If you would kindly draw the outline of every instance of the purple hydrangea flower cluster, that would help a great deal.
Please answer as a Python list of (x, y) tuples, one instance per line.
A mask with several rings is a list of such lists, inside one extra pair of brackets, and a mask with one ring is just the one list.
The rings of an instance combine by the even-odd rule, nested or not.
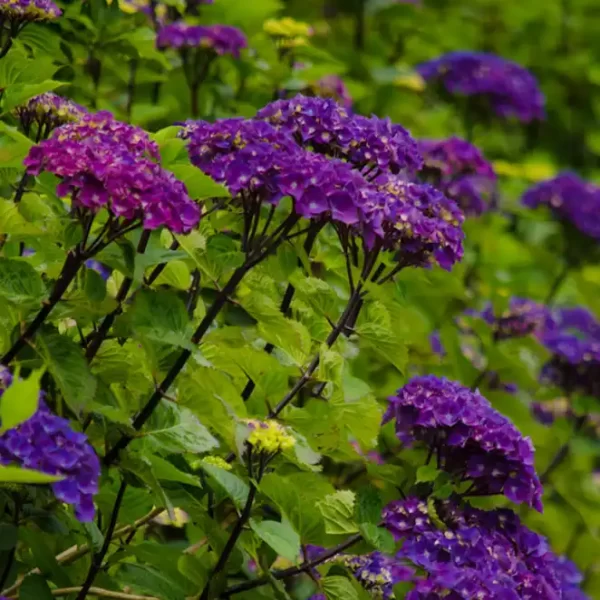
[(569, 393), (577, 391), (590, 396), (600, 398), (600, 321), (586, 309), (582, 308), (560, 309), (554, 312), (541, 336), (541, 342), (553, 355), (551, 359), (544, 367), (542, 371), (542, 380), (559, 386)]
[(347, 111), (351, 111), (353, 100), (347, 87), (343, 79), (336, 75), (326, 75), (310, 85), (310, 89), (314, 95), (324, 98), (330, 98), (341, 105)]
[[(372, 207), (372, 220), (383, 229), (384, 248), (399, 251), (399, 262), (408, 266), (427, 266), (435, 261), (443, 268), (449, 271), (454, 264), (462, 259), (464, 234), (462, 228), (464, 217), (456, 203), (431, 186), (407, 181), (397, 176), (380, 175), (374, 182), (378, 189), (385, 192), (382, 203)], [(379, 196), (373, 199), (379, 201)]]
[(462, 481), (469, 479), (472, 483), (470, 491), (478, 495), (503, 494), (515, 503), (525, 503), (542, 512), (542, 488), (534, 467), (534, 450), (530, 439), (522, 435), (507, 418), (497, 412), (481, 394), (455, 382), (433, 376), (415, 377), (389, 399), (390, 403), (382, 422), (396, 421), (396, 434), (400, 441), (408, 446), (418, 442), (424, 443), (437, 458), (438, 468), (443, 469)]
[(239, 59), (241, 51), (247, 47), (247, 40), (245, 35), (235, 27), (223, 25), (213, 25), (207, 26), (193, 25), (180, 21), (165, 26), (158, 32), (156, 44), (158, 48), (173, 48), (177, 49), (190, 48), (202, 48), (213, 51), (218, 55), (231, 55)]
[(584, 180), (575, 174), (567, 172), (559, 175), (552, 179), (538, 183), (525, 192), (522, 198), (522, 203), (529, 208), (536, 208), (541, 205), (548, 206), (557, 217), (571, 223), (580, 231), (586, 235), (597, 240), (600, 240), (600, 187)]
[(372, 247), (377, 241), (386, 250), (397, 251), (402, 264), (425, 266), (435, 261), (447, 269), (462, 256), (462, 215), (455, 204), (432, 187), (404, 181), (394, 176), (381, 176), (372, 183), (348, 163), (308, 151), (297, 144), (289, 133), (261, 120), (225, 119), (214, 123), (188, 122), (181, 135), (188, 140), (188, 150), (192, 163), (214, 179), (226, 184), (234, 197), (240, 195), (244, 202), (254, 201), (275, 204), (284, 196), (292, 197), (296, 213), (308, 219), (332, 219), (362, 236), (367, 246)]
[(419, 140), (419, 149), (423, 156), (424, 166), (420, 173), (421, 177), (444, 192), (446, 196), (455, 200), (466, 215), (479, 215), (486, 210), (496, 184), (496, 175), (492, 166), (484, 157), (481, 151), (471, 143), (456, 137), (452, 137), (442, 140)]
[(61, 9), (51, 0), (0, 0), (0, 14), (2, 18), (14, 22), (46, 21), (58, 18), (62, 13)]
[(570, 594), (577, 592), (580, 598), (586, 598), (578, 588), (581, 577), (574, 565), (552, 553), (546, 539), (525, 527), (514, 512), (506, 509), (483, 511), (468, 506), (461, 507), (451, 500), (439, 503), (435, 506), (436, 517), (432, 518), (426, 502), (413, 497), (404, 500), (392, 502), (383, 511), (385, 525), (403, 544), (396, 557), (418, 567), (425, 574), (414, 577), (414, 588), (406, 595), (406, 600), (471, 600), (475, 598), (511, 600), (565, 600), (578, 597)]
[(258, 112), (256, 118), (266, 120), (275, 127), (293, 136), (296, 141), (305, 148), (335, 158), (343, 159), (360, 169), (371, 179), (380, 173), (388, 171), (394, 174), (408, 172), (412, 173), (421, 167), (422, 160), (415, 141), (402, 126), (394, 124), (388, 119), (351, 115), (341, 106), (331, 99), (308, 97), (299, 95), (291, 99), (278, 100), (266, 106)]
[[(61, 501), (74, 506), (77, 518), (84, 523), (93, 520), (95, 512), (93, 497), (97, 492), (100, 469), (99, 459), (89, 444), (85, 435), (72, 430), (68, 421), (52, 414), (43, 401), (43, 393), (40, 393), (39, 407), (35, 414), (26, 421), (0, 435), (0, 464), (6, 465), (14, 464), (48, 474), (64, 477), (61, 481), (51, 484), (55, 496)], [(12, 376), (8, 370), (3, 369), (0, 375), (0, 396), (12, 383)]]
[(29, 134), (33, 125), (36, 125), (39, 139), (47, 137), (52, 130), (62, 125), (70, 122), (77, 121), (89, 113), (85, 108), (69, 99), (61, 97), (51, 92), (46, 92), (31, 99), (25, 104), (14, 110), (20, 121), (22, 127), (26, 134)]
[(448, 53), (418, 66), (417, 71), (427, 81), (439, 82), (448, 93), (457, 95), (482, 97), (488, 100), (497, 115), (504, 118), (513, 116), (523, 122), (544, 118), (544, 97), (535, 78), (528, 70), (513, 62), (492, 54), (463, 51)]
[(143, 130), (108, 118), (104, 115), (91, 115), (78, 122), (65, 125), (55, 130), (50, 138), (31, 148), (24, 162), (29, 174), (37, 175), (43, 171), (51, 172), (62, 179), (56, 190), (59, 196), (71, 195), (75, 205), (93, 212), (106, 207), (114, 216), (132, 220), (142, 218), (144, 229), (155, 229), (164, 225), (176, 233), (186, 233), (196, 226), (200, 218), (200, 207), (188, 197), (185, 185), (151, 159), (158, 159), (158, 149)]
[(495, 315), (493, 306), (490, 302), (481, 312), (469, 311), (471, 316), (480, 316), (492, 327), (494, 338), (500, 340), (521, 337), (531, 334), (539, 334), (544, 328), (549, 317), (549, 312), (546, 306), (528, 299), (513, 297), (510, 301), (508, 309), (499, 315)]

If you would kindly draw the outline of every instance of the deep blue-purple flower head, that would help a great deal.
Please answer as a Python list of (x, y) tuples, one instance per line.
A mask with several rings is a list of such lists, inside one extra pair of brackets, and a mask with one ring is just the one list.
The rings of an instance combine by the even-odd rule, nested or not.
[(600, 187), (584, 180), (575, 174), (566, 172), (552, 179), (536, 184), (523, 195), (522, 203), (529, 208), (536, 208), (541, 205), (549, 207), (556, 216), (569, 222), (585, 235), (600, 241)]
[(238, 59), (242, 50), (247, 47), (247, 40), (245, 35), (235, 27), (223, 25), (193, 25), (180, 21), (162, 27), (157, 36), (157, 47), (181, 49), (188, 48), (199, 48), (209, 50), (218, 55), (230, 55)]
[(185, 185), (157, 164), (158, 149), (143, 130), (117, 121), (99, 113), (63, 126), (55, 130), (50, 138), (31, 148), (24, 162), (29, 174), (37, 175), (44, 171), (52, 173), (62, 179), (56, 190), (59, 196), (71, 195), (74, 205), (93, 212), (105, 207), (116, 217), (131, 220), (140, 219), (147, 230), (165, 226), (175, 233), (189, 232), (199, 221), (201, 212), (199, 206), (189, 198)]
[(84, 108), (71, 100), (57, 95), (51, 92), (46, 92), (31, 99), (25, 104), (16, 108), (15, 113), (19, 119), (22, 127), (28, 135), (32, 126), (36, 125), (39, 138), (41, 139), (47, 137), (52, 130), (64, 124), (82, 119), (89, 112)]
[(455, 382), (433, 376), (415, 377), (389, 399), (389, 405), (384, 417), (384, 423), (395, 419), (396, 433), (400, 441), (409, 446), (416, 443), (423, 444), (431, 450), (438, 460), (438, 467), (450, 473), (458, 479), (472, 481), (476, 494), (503, 494), (515, 503), (526, 503), (541, 512), (542, 488), (534, 467), (534, 449), (530, 439), (523, 436), (508, 419), (496, 411), (480, 393)]
[[(26, 421), (0, 435), (0, 465), (16, 464), (22, 467), (39, 471), (49, 475), (60, 476), (61, 480), (51, 485), (54, 494), (62, 502), (73, 505), (78, 519), (85, 522), (93, 520), (95, 512), (93, 497), (98, 491), (98, 481), (100, 470), (100, 465), (97, 455), (89, 444), (85, 435), (74, 431), (68, 421), (51, 413), (40, 394), (39, 406), (35, 414)], [(7, 369), (3, 369), (0, 378), (0, 396), (12, 383), (12, 377)]]
[(266, 120), (277, 128), (289, 134), (302, 146), (312, 151), (348, 161), (371, 179), (383, 172), (400, 173), (411, 173), (421, 168), (422, 160), (415, 141), (401, 125), (392, 124), (390, 120), (358, 115), (349, 115), (346, 109), (331, 99), (301, 96), (299, 95), (291, 99), (279, 100), (268, 105), (259, 111), (256, 118)]
[(471, 143), (456, 137), (452, 137), (441, 140), (420, 140), (418, 144), (424, 160), (424, 165), (418, 176), (440, 189), (449, 197), (455, 200), (466, 216), (481, 214), (488, 206), (496, 184), (496, 176), (492, 166), (484, 157), (480, 150)]
[(448, 93), (463, 96), (473, 96), (485, 98), (490, 104), (495, 113), (501, 117), (515, 117), (521, 121), (526, 122), (544, 118), (544, 97), (535, 78), (528, 70), (513, 62), (492, 54), (463, 51), (446, 54), (418, 66), (417, 70), (426, 81), (439, 82)]
[(531, 334), (539, 334), (545, 326), (549, 316), (549, 311), (546, 306), (525, 298), (512, 297), (508, 308), (500, 314), (496, 314), (491, 302), (479, 313), (471, 311), (470, 315), (478, 315), (482, 318), (492, 327), (494, 338), (498, 340), (521, 337)]
[(7, 20), (16, 23), (53, 20), (59, 17), (63, 13), (52, 0), (0, 0), (0, 14), (3, 20)]
[(600, 398), (600, 322), (591, 312), (583, 308), (574, 308), (570, 309), (561, 309), (554, 312), (541, 336), (542, 343), (552, 354), (552, 358), (544, 367), (542, 373), (542, 379), (548, 382), (561, 387), (568, 393), (577, 392)]
[(451, 500), (437, 503), (429, 508), (426, 502), (413, 497), (386, 505), (383, 513), (384, 523), (397, 539), (404, 540), (396, 558), (416, 566), (422, 574), (415, 577), (413, 590), (408, 593), (407, 600), (471, 600), (476, 599), (493, 600), (567, 600), (572, 589), (579, 591), (580, 576), (574, 567), (552, 553), (546, 539), (525, 527), (514, 512), (504, 509), (486, 511), (461, 506)]

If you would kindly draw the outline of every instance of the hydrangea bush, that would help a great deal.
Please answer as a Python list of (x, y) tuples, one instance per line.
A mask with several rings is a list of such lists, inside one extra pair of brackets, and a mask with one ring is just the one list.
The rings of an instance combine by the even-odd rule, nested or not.
[(594, 29), (583, 0), (524, 3), (461, 3), (268, 0), (60, 0), (0, 0), (0, 599), (245, 600), (574, 600), (600, 598), (600, 301), (600, 194), (598, 190)]

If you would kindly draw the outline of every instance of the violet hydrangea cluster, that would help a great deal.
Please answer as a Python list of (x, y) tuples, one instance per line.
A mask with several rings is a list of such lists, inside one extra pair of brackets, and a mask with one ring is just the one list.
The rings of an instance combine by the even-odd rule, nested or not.
[(0, 14), (4, 21), (9, 21), (13, 23), (21, 23), (52, 20), (58, 18), (62, 13), (61, 9), (51, 0), (0, 0)]
[(450, 268), (462, 255), (462, 216), (456, 204), (431, 187), (406, 181), (394, 175), (381, 175), (371, 182), (348, 162), (313, 152), (298, 144), (296, 136), (286, 129), (277, 129), (264, 120), (225, 119), (212, 123), (190, 121), (186, 124), (181, 135), (188, 140), (188, 151), (192, 163), (214, 179), (225, 184), (234, 197), (240, 196), (242, 203), (254, 202), (276, 204), (286, 195), (293, 199), (296, 213), (305, 218), (318, 220), (331, 219), (335, 224), (361, 236), (369, 249), (377, 244), (383, 249), (397, 252), (402, 265), (426, 266), (435, 261), (445, 268)]
[(496, 185), (496, 175), (492, 166), (485, 158), (478, 148), (465, 140), (455, 137), (440, 140), (419, 140), (419, 149), (423, 156), (424, 165), (419, 174), (422, 179), (442, 190), (446, 196), (455, 200), (466, 216), (477, 216), (484, 212), (488, 207)]
[(569, 308), (555, 311), (546, 326), (540, 338), (542, 343), (552, 354), (551, 360), (542, 368), (542, 380), (560, 387), (568, 394), (575, 392), (579, 392), (589, 396), (600, 398), (600, 322), (591, 312), (583, 308)]
[(526, 207), (535, 208), (546, 205), (559, 219), (563, 219), (570, 223), (587, 236), (600, 241), (600, 187), (584, 180), (574, 173), (566, 172), (560, 174), (554, 178), (537, 184), (526, 191), (522, 198), (522, 202)]
[(132, 221), (140, 219), (145, 229), (155, 229), (163, 225), (176, 233), (186, 233), (196, 226), (200, 218), (200, 207), (189, 198), (185, 185), (155, 162), (159, 158), (157, 146), (142, 129), (113, 120), (108, 113), (83, 116), (80, 121), (65, 125), (55, 130), (50, 138), (32, 147), (24, 162), (29, 174), (37, 175), (44, 171), (52, 173), (62, 179), (56, 190), (61, 198), (70, 195), (75, 206), (94, 213), (106, 207), (113, 216)]
[(352, 97), (343, 79), (337, 75), (325, 75), (319, 79), (310, 86), (310, 91), (315, 95), (324, 98), (331, 98), (343, 107), (345, 110), (350, 111), (352, 107), (353, 101)]
[(530, 439), (523, 436), (508, 419), (496, 411), (482, 395), (456, 382), (433, 376), (415, 377), (389, 399), (389, 405), (384, 417), (383, 423), (395, 420), (396, 435), (403, 444), (410, 446), (416, 443), (424, 444), (429, 450), (431, 456), (436, 456), (438, 467), (450, 473), (458, 480), (471, 482), (470, 493), (481, 495), (503, 494), (515, 503), (526, 503), (541, 512), (542, 487), (534, 468), (534, 449)]
[[(0, 434), (0, 465), (15, 465), (39, 471), (49, 475), (58, 476), (62, 479), (50, 485), (55, 495), (60, 501), (74, 506), (77, 518), (84, 523), (93, 520), (95, 512), (93, 497), (97, 492), (100, 467), (99, 460), (84, 434), (73, 431), (68, 421), (51, 413), (43, 399), (41, 392), (37, 411), (26, 421)], [(0, 374), (0, 396), (12, 384), (13, 378), (9, 371), (3, 368)]]
[(411, 173), (421, 168), (422, 160), (415, 141), (404, 127), (393, 123), (388, 119), (358, 115), (351, 115), (341, 106), (331, 99), (299, 95), (293, 98), (276, 101), (266, 106), (258, 112), (256, 118), (266, 120), (278, 129), (291, 135), (301, 145), (305, 148), (331, 157), (345, 160), (372, 179), (381, 173)]
[(24, 131), (28, 136), (34, 126), (39, 140), (47, 137), (52, 130), (67, 123), (79, 120), (89, 113), (85, 108), (69, 99), (60, 96), (52, 92), (46, 92), (31, 99), (25, 104), (14, 110)]
[(510, 600), (570, 600), (587, 598), (579, 588), (582, 577), (571, 562), (553, 554), (546, 539), (524, 526), (515, 513), (506, 509), (486, 511), (460, 505), (453, 500), (443, 501), (429, 507), (426, 502), (413, 496), (403, 500), (392, 502), (383, 509), (384, 526), (398, 539), (404, 541), (396, 557), (398, 561), (418, 567), (418, 574), (414, 578), (414, 588), (406, 595), (406, 600), (471, 600), (476, 598)]
[(489, 102), (493, 111), (502, 118), (513, 117), (525, 122), (544, 118), (544, 97), (534, 76), (525, 68), (513, 62), (493, 54), (464, 51), (446, 53), (435, 59), (418, 65), (417, 70), (426, 81), (439, 83), (449, 94), (483, 98)]
[(218, 55), (231, 55), (238, 59), (241, 51), (247, 47), (247, 40), (245, 35), (235, 27), (223, 25), (213, 25), (207, 26), (193, 25), (180, 21), (162, 27), (158, 33), (156, 42), (158, 48), (172, 48), (176, 49), (195, 48), (203, 48), (212, 51)]
[(496, 314), (492, 304), (488, 303), (481, 312), (473, 311), (468, 311), (468, 315), (481, 317), (492, 327), (494, 339), (499, 340), (521, 337), (531, 334), (539, 334), (544, 328), (549, 318), (549, 312), (546, 306), (526, 298), (513, 297), (510, 301), (508, 308), (500, 314)]

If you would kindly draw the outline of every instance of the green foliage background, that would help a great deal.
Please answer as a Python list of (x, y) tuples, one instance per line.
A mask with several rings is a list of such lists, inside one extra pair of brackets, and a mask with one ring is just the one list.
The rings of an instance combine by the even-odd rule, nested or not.
[[(462, 352), (453, 317), (488, 300), (502, 308), (514, 294), (543, 302), (565, 263), (563, 228), (547, 214), (526, 212), (517, 203), (521, 192), (530, 184), (568, 167), (593, 180), (600, 169), (600, 50), (597, 1), (589, 0), (508, 1), (482, 0), (424, 0), (422, 6), (383, 0), (366, 1), (364, 49), (356, 49), (356, 5), (344, 0), (218, 0), (201, 10), (201, 22), (240, 26), (250, 41), (241, 59), (220, 58), (200, 92), (200, 115), (208, 120), (235, 115), (251, 116), (281, 89), (302, 89), (323, 74), (340, 73), (351, 91), (357, 112), (391, 117), (418, 137), (464, 135), (471, 115), (419, 85), (413, 67), (450, 49), (488, 50), (519, 62), (534, 71), (547, 98), (547, 121), (528, 125), (476, 118), (472, 139), (495, 162), (501, 177), (501, 211), (466, 222), (466, 259), (449, 273), (439, 270), (405, 270), (395, 281), (371, 292), (353, 333), (327, 349), (322, 344), (348, 299), (345, 266), (333, 234), (323, 231), (309, 260), (299, 238), (250, 272), (199, 347), (174, 389), (116, 467), (104, 472), (97, 501), (100, 516), (96, 524), (82, 526), (41, 487), (16, 488), (10, 482), (0, 489), (0, 514), (18, 492), (27, 500), (17, 525), (0, 517), (0, 566), (14, 556), (5, 586), (25, 600), (52, 598), (50, 589), (80, 586), (90, 566), (90, 551), (64, 559), (61, 553), (72, 547), (100, 550), (122, 476), (129, 483), (118, 519), (118, 530), (144, 518), (154, 507), (185, 511), (190, 521), (179, 529), (143, 525), (116, 538), (95, 586), (174, 600), (198, 595), (224, 542), (234, 509), (244, 504), (249, 483), (240, 460), (230, 472), (198, 462), (203, 455), (225, 456), (239, 449), (239, 419), (262, 416), (282, 398), (316, 352), (322, 355), (315, 382), (325, 382), (326, 403), (302, 391), (300, 401), (281, 416), (300, 442), (278, 459), (261, 484), (251, 526), (243, 532), (229, 563), (230, 582), (249, 572), (249, 558), (262, 570), (296, 562), (300, 544), (334, 545), (360, 529), (367, 540), (356, 551), (391, 547), (348, 490), (387, 502), (430, 473), (416, 472), (423, 458), (414, 452), (401, 452), (391, 430), (379, 428), (385, 399), (414, 374), (433, 372), (471, 385), (479, 373)], [(51, 24), (29, 24), (0, 63), (1, 111), (0, 142), (0, 232), (5, 236), (0, 261), (0, 348), (6, 352), (17, 329), (37, 312), (77, 235), (54, 193), (55, 179), (45, 174), (32, 183), (19, 206), (11, 201), (31, 141), (18, 132), (12, 110), (36, 94), (51, 90), (157, 133), (164, 165), (183, 180), (194, 199), (207, 200), (221, 194), (220, 188), (192, 168), (170, 126), (191, 116), (187, 87), (175, 54), (155, 50), (153, 29), (145, 15), (126, 13), (102, 0), (63, 2), (64, 16)], [(212, 213), (173, 251), (168, 232), (153, 232), (145, 255), (135, 255), (139, 231), (97, 258), (115, 270), (106, 284), (89, 270), (83, 272), (18, 361), (23, 370), (45, 369), (42, 383), (55, 407), (78, 427), (92, 414), (88, 435), (100, 455), (117, 439), (163, 375), (242, 256), (236, 242), (222, 232), (237, 227), (232, 213)], [(600, 598), (600, 486), (594, 475), (600, 453), (599, 439), (588, 431), (574, 438), (569, 455), (545, 488), (543, 516), (520, 508), (519, 513), (531, 527), (550, 538), (554, 551), (571, 555), (585, 574), (584, 588), (591, 598)], [(483, 388), (482, 392), (535, 443), (537, 471), (542, 471), (560, 446), (572, 437), (572, 425), (563, 419), (546, 428), (531, 418), (529, 403), (558, 396), (560, 391), (541, 387), (536, 380), (546, 352), (529, 337), (494, 345), (485, 326), (479, 332), (488, 367), (521, 388), (516, 396)], [(559, 304), (584, 305), (600, 316), (600, 264), (592, 261), (569, 272), (556, 298)], [(115, 293), (126, 275), (133, 279), (132, 293), (95, 362), (86, 363), (77, 330), (88, 331), (116, 307)], [(307, 44), (283, 53), (262, 28), (267, 19), (286, 15), (311, 24), (315, 32)], [(316, 590), (310, 578), (296, 578), (286, 590), (274, 582), (237, 598), (306, 598)], [(329, 600), (366, 597), (333, 568), (324, 587)], [(201, 294), (191, 317), (185, 307), (194, 270), (201, 271)], [(431, 353), (429, 334), (438, 328), (449, 355), (442, 359)], [(278, 308), (288, 281), (297, 289), (289, 316)], [(155, 282), (145, 286), (142, 277), (163, 262), (167, 266)], [(250, 376), (257, 388), (246, 404), (239, 396)], [(388, 459), (380, 466), (364, 456), (375, 448)], [(589, 398), (577, 398), (578, 411), (594, 410)], [(31, 258), (19, 257), (21, 244), (37, 251)], [(305, 62), (305, 70), (292, 74), (291, 62)], [(271, 356), (261, 350), (266, 341), (276, 346)], [(486, 506), (503, 505), (503, 499), (481, 501)]]

